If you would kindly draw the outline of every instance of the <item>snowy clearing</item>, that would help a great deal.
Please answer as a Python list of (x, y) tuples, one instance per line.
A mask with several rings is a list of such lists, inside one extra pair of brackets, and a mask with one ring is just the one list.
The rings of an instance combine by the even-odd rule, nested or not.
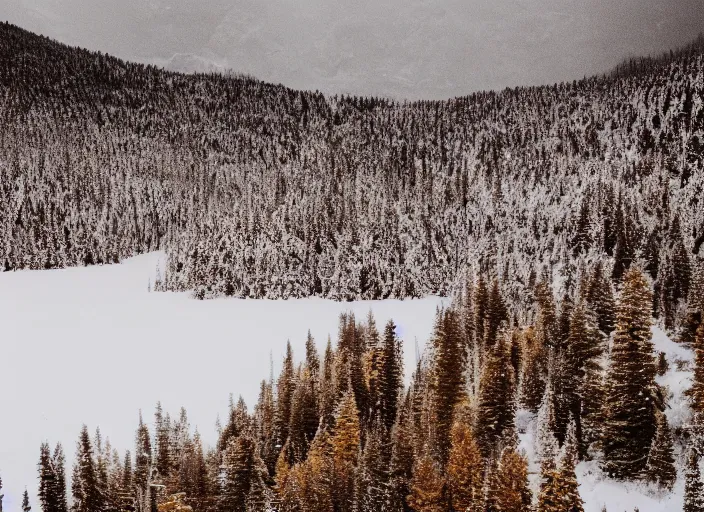
[(146, 421), (151, 423), (156, 402), (160, 399), (165, 411), (177, 416), (181, 405), (187, 409), (192, 428), (197, 426), (206, 442), (214, 443), (216, 417), (226, 418), (229, 393), (243, 396), (250, 410), (254, 406), (262, 379), (268, 378), (271, 353), (277, 375), (289, 338), (297, 360), (302, 359), (309, 327), (321, 352), (329, 334), (336, 342), (339, 314), (350, 310), (362, 320), (371, 308), (381, 329), (389, 318), (393, 318), (403, 341), (407, 370), (415, 363), (415, 339), (422, 347), (431, 334), (436, 308), (444, 302), (442, 298), (341, 303), (315, 298), (284, 301), (225, 299), (198, 301), (179, 293), (147, 293), (162, 253), (150, 253), (116, 265), (45, 271), (0, 272), (0, 464), (6, 512), (19, 511), (21, 494), (27, 486), (34, 509), (39, 510), (36, 494), (38, 450), (43, 439), (64, 444), (70, 476), (75, 444), (83, 422), (93, 431), (97, 426), (120, 452), (133, 447), (140, 408)]

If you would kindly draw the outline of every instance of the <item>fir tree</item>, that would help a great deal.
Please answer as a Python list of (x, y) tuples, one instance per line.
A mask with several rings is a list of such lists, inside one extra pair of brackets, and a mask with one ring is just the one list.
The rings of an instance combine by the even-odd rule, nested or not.
[(646, 476), (648, 480), (656, 484), (661, 488), (670, 491), (674, 485), (677, 477), (677, 473), (673, 453), (673, 442), (672, 437), (666, 416), (662, 413), (657, 413), (657, 428), (656, 433), (650, 448), (646, 470)]
[(584, 512), (583, 507), (583, 502), (579, 494), (578, 485), (575, 470), (578, 458), (578, 446), (577, 431), (575, 422), (571, 421), (568, 427), (564, 445), (560, 457), (560, 477), (559, 481), (560, 485), (560, 494), (563, 505), (563, 510), (570, 512)]
[(704, 487), (702, 483), (699, 462), (699, 455), (696, 449), (691, 447), (687, 456), (687, 465), (685, 469), (685, 480), (684, 503), (683, 512), (704, 512)]
[(224, 512), (246, 512), (246, 504), (251, 488), (252, 481), (255, 473), (255, 442), (245, 434), (235, 438), (231, 438), (223, 455), (223, 475), (218, 500), (218, 509)]
[(410, 493), (407, 499), (409, 505), (414, 512), (445, 512), (447, 508), (447, 500), (445, 494), (445, 481), (438, 467), (431, 457), (424, 455), (417, 460), (414, 467), (413, 476), (410, 487)]
[(495, 346), (489, 354), (480, 384), (480, 391), (475, 424), (476, 438), (483, 456), (488, 457), (493, 453), (498, 454), (497, 450), (499, 441), (503, 438), (507, 430), (513, 425), (515, 413), (515, 379), (509, 353), (506, 348), (505, 343), (506, 334), (502, 334)]
[(77, 445), (76, 454), (76, 461), (74, 467), (72, 481), (72, 504), (71, 508), (72, 512), (102, 512), (101, 501), (101, 497), (99, 491), (95, 465), (93, 448), (91, 444), (89, 434), (86, 426), (84, 425), (81, 431)]
[(608, 336), (613, 331), (615, 324), (615, 301), (611, 283), (604, 273), (602, 262), (598, 261), (595, 266), (591, 276), (584, 291), (585, 298), (589, 309), (596, 314), (600, 330)]
[(460, 421), (456, 421), (453, 426), (451, 438), (451, 446), (446, 473), (451, 506), (455, 510), (469, 512), (480, 512), (483, 508), (483, 462), (480, 450), (468, 425)]
[(382, 419), (387, 430), (390, 431), (396, 419), (397, 412), (400, 393), (403, 387), (403, 360), (401, 342), (396, 335), (396, 327), (391, 319), (384, 328), (383, 347), (381, 390), (381, 397), (383, 405), (381, 409)]
[(25, 489), (23, 496), (21, 507), (22, 512), (29, 512), (31, 511), (31, 507), (29, 503), (29, 498), (28, 491)]
[(282, 447), (288, 439), (291, 416), (291, 410), (295, 385), (295, 380), (293, 354), (290, 342), (287, 342), (286, 352), (281, 373), (277, 382), (276, 409), (275, 423), (276, 427), (278, 445)]
[(492, 482), (491, 489), (492, 501), (496, 510), (500, 512), (525, 512), (531, 510), (532, 496), (528, 482), (528, 462), (524, 455), (517, 453), (513, 447), (505, 447), (502, 452), (498, 465), (494, 470), (494, 474), (490, 477)]
[(434, 394), (434, 415), (438, 460), (444, 464), (448, 456), (450, 444), (450, 432), (454, 417), (454, 407), (460, 400), (463, 389), (463, 354), (461, 338), (456, 313), (450, 310), (439, 312), (433, 340), (435, 358), (433, 362), (431, 388)]
[(606, 411), (602, 441), (604, 455), (603, 466), (606, 472), (615, 478), (624, 479), (638, 477), (645, 468), (648, 452), (655, 433), (656, 417), (656, 391), (655, 376), (656, 370), (651, 337), (652, 292), (643, 274), (638, 269), (630, 269), (623, 277), (624, 286), (617, 313), (617, 320), (607, 384), (605, 407)]
[(690, 401), (692, 410), (696, 413), (704, 413), (704, 321), (702, 321), (696, 331), (693, 346), (695, 357), (693, 376), (693, 383), (691, 388), (687, 391)]
[(334, 486), (334, 497), (335, 509), (344, 512), (352, 511), (354, 507), (355, 485), (355, 472), (357, 465), (360, 448), (360, 426), (359, 415), (353, 393), (350, 389), (343, 397), (340, 403), (336, 417), (334, 431), (331, 439)]

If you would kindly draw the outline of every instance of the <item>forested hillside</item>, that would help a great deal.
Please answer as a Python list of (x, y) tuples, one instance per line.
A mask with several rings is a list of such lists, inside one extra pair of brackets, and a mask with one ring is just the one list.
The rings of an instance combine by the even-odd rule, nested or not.
[(340, 300), (450, 294), (467, 273), (485, 272), (498, 278), (508, 301), (522, 312), (530, 309), (526, 298), (538, 275), (547, 272), (557, 284), (573, 282), (588, 265), (601, 260), (608, 275), (618, 279), (633, 261), (642, 259), (656, 285), (656, 311), (686, 298), (690, 263), (701, 251), (704, 233), (702, 152), (704, 145), (704, 65), (701, 42), (667, 56), (626, 65), (612, 75), (551, 86), (478, 93), (445, 101), (403, 103), (374, 98), (329, 97), (268, 84), (246, 77), (175, 74), (68, 47), (3, 23), (0, 32), (0, 260), (6, 270), (114, 262), (136, 253), (165, 247), (171, 257), (159, 287), (170, 290), (192, 290), (200, 298), (221, 295), (280, 298), (316, 295)]
[[(320, 353), (309, 333), (304, 354), (294, 354), (289, 343), (279, 375), (262, 381), (259, 398), (253, 408), (231, 398), (228, 418), (217, 422), (217, 442), (207, 447), (183, 410), (173, 417), (158, 404), (152, 423), (140, 415), (133, 451), (118, 453), (102, 435), (84, 426), (78, 439), (70, 486), (66, 485), (66, 465), (62, 445), (38, 447), (38, 495), (42, 512), (65, 512), (70, 494), (73, 512), (191, 512), (565, 512), (600, 511), (607, 502), (609, 512), (624, 512), (610, 504), (626, 504), (628, 512), (650, 503), (640, 510), (703, 512), (704, 502), (700, 463), (704, 442), (704, 322), (701, 318), (704, 279), (694, 279), (699, 319), (691, 340), (663, 344), (664, 334), (652, 326), (652, 288), (642, 269), (626, 270), (619, 294), (598, 265), (575, 286), (574, 293), (557, 300), (544, 280), (537, 283), (532, 300), (535, 312), (530, 322), (515, 324), (497, 287), (482, 276), (468, 282), (451, 307), (438, 311), (433, 335), (408, 385), (404, 386), (403, 345), (392, 320), (381, 327), (370, 314), (365, 320), (342, 314), (336, 341)], [(614, 497), (627, 485), (633, 486), (625, 503)]]

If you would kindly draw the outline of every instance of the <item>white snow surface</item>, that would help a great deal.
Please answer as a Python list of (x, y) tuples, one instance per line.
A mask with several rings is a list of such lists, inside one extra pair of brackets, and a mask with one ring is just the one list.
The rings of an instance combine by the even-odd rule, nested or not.
[[(642, 482), (620, 482), (610, 479), (601, 472), (598, 460), (580, 462), (576, 469), (580, 495), (583, 499), (585, 512), (601, 512), (604, 506), (608, 512), (631, 512), (637, 508), (641, 512), (677, 512), (683, 508), (684, 485), (683, 460), (676, 442), (675, 447), (675, 457), (678, 462), (678, 479), (675, 486), (671, 492), (664, 492), (649, 484)], [(692, 351), (673, 341), (659, 327), (653, 326), (654, 352), (665, 352), (669, 367), (665, 375), (657, 377), (658, 384), (667, 387), (668, 400), (666, 414), (672, 428), (682, 425), (690, 416), (690, 410), (683, 392), (691, 386), (691, 367), (694, 357)], [(539, 491), (540, 479), (540, 470), (535, 451), (536, 421), (535, 415), (525, 410), (518, 410), (516, 422), (519, 430), (520, 449), (524, 450), (529, 459), (529, 478), (535, 497)], [(676, 361), (685, 362), (683, 369), (678, 369)]]
[[(361, 320), (372, 309), (380, 329), (392, 317), (404, 342), (407, 380), (415, 360), (415, 339), (422, 348), (431, 334), (436, 309), (447, 301), (437, 297), (414, 300), (363, 301), (342, 303), (313, 298), (283, 301), (226, 299), (197, 301), (182, 293), (147, 292), (163, 253), (153, 253), (129, 259), (122, 264), (58, 270), (0, 273), (0, 474), (3, 479), (6, 512), (19, 512), (22, 491), (27, 487), (34, 510), (40, 509), (36, 496), (38, 450), (41, 441), (62, 442), (67, 456), (67, 474), (70, 478), (76, 439), (83, 423), (93, 432), (97, 426), (119, 451), (132, 450), (140, 408), (147, 423), (151, 423), (156, 402), (160, 400), (166, 412), (177, 416), (181, 405), (187, 409), (192, 429), (197, 427), (207, 444), (216, 441), (215, 419), (226, 419), (229, 393), (243, 396), (251, 410), (257, 398), (260, 380), (268, 378), (270, 353), (278, 375), (287, 339), (291, 341), (297, 361), (302, 359), (306, 335), (309, 327), (322, 353), (329, 334), (336, 341), (339, 314), (350, 310)], [(684, 484), (680, 461), (679, 479), (672, 493), (663, 493), (644, 483), (619, 483), (605, 477), (595, 461), (579, 463), (577, 473), (586, 512), (601, 512), (603, 505), (610, 512), (632, 511), (637, 506), (641, 512), (670, 512), (682, 509)], [(668, 390), (668, 418), (673, 428), (687, 421), (690, 411), (683, 394), (691, 384), (692, 352), (669, 339), (661, 329), (653, 327), (653, 340), (656, 352), (665, 352), (670, 370), (657, 381)], [(530, 459), (531, 483), (536, 492), (539, 485), (539, 468), (534, 455), (535, 415), (520, 409), (517, 416), (521, 445)]]
[(392, 317), (404, 342), (404, 356), (408, 369), (415, 363), (415, 339), (422, 348), (432, 331), (436, 308), (446, 301), (440, 298), (341, 303), (316, 298), (283, 301), (226, 299), (199, 301), (184, 293), (147, 292), (163, 253), (151, 253), (127, 260), (123, 264), (47, 271), (0, 272), (0, 475), (3, 481), (5, 511), (18, 512), (25, 485), (34, 510), (40, 510), (36, 497), (38, 452), (42, 441), (62, 442), (67, 455), (67, 477), (70, 477), (76, 440), (84, 422), (93, 433), (97, 426), (119, 452), (133, 448), (140, 408), (146, 422), (152, 423), (156, 402), (161, 400), (164, 410), (177, 418), (181, 406), (186, 407), (192, 428), (197, 426), (206, 444), (216, 441), (215, 423), (217, 416), (226, 421), (229, 394), (242, 395), (251, 411), (257, 398), (261, 380), (269, 377), (270, 357), (273, 353), (275, 376), (280, 368), (288, 338), (291, 342), (296, 360), (302, 360), (309, 327), (322, 355), (329, 334), (336, 343), (339, 314), (350, 311), (363, 321), (371, 308), (380, 329)]

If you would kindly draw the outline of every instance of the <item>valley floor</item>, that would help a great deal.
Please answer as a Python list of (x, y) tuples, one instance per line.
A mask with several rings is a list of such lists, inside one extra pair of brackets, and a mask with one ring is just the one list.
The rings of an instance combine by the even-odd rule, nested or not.
[[(379, 326), (392, 317), (403, 340), (407, 380), (414, 365), (417, 341), (420, 351), (432, 332), (436, 308), (445, 301), (434, 296), (419, 300), (340, 303), (319, 299), (281, 301), (226, 299), (196, 301), (186, 294), (149, 292), (158, 265), (163, 268), (163, 253), (150, 253), (117, 265), (57, 270), (0, 273), (0, 474), (3, 478), (5, 511), (17, 512), (25, 485), (34, 496), (37, 482), (37, 464), (40, 442), (63, 443), (71, 469), (76, 438), (84, 422), (92, 430), (98, 427), (118, 450), (132, 449), (140, 408), (146, 421), (150, 423), (156, 402), (160, 400), (165, 410), (177, 415), (181, 405), (187, 409), (192, 427), (198, 427), (205, 442), (214, 444), (216, 414), (224, 418), (228, 405), (228, 394), (242, 395), (250, 407), (255, 403), (261, 380), (269, 378), (270, 356), (277, 376), (288, 339), (298, 360), (302, 357), (308, 328), (322, 351), (329, 335), (336, 339), (339, 314), (350, 310), (363, 319), (371, 309)], [(637, 506), (641, 512), (665, 512), (681, 510), (684, 484), (681, 470), (674, 492), (665, 496), (643, 484), (621, 484), (604, 477), (596, 462), (583, 462), (576, 468), (586, 512), (601, 512), (603, 505), (610, 512), (630, 512)], [(658, 380), (671, 392), (667, 414), (673, 428), (687, 421), (689, 412), (681, 393), (691, 385), (688, 365), (693, 355), (654, 328), (656, 350), (665, 352), (670, 366), (667, 374)], [(522, 411), (518, 416), (522, 446), (534, 462), (535, 417)], [(538, 486), (537, 465), (532, 461), (532, 485)]]

